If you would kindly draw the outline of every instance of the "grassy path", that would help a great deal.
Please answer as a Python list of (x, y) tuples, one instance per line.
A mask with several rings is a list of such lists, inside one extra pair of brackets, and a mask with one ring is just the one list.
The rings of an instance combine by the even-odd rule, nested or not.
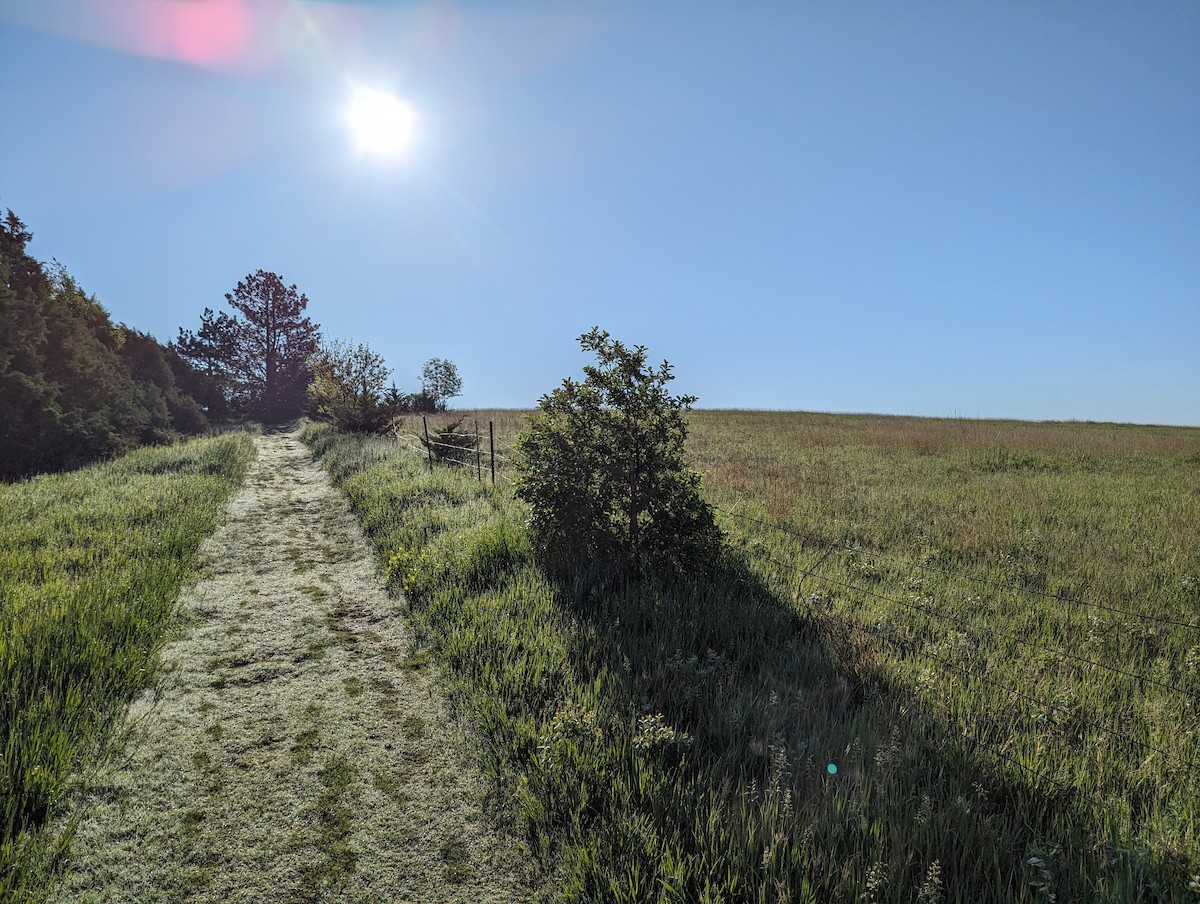
[(516, 847), (490, 830), (480, 809), (481, 784), (433, 686), (422, 654), (413, 654), (397, 605), (384, 592), (371, 553), (345, 501), (293, 434), (264, 435), (245, 487), (231, 499), (227, 522), (204, 547), (202, 579), (182, 594), (190, 622), (180, 639), (163, 650), (167, 671), (156, 693), (142, 695), (129, 712), (134, 731), (126, 760), (92, 786), (72, 851), (73, 864), (54, 900), (122, 902), (181, 901), (310, 901), (513, 902), (527, 899)]

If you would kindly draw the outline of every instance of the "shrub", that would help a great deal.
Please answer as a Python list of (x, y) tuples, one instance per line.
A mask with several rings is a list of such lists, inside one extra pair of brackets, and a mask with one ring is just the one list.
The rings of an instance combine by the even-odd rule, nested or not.
[(383, 428), (394, 415), (385, 402), (385, 382), (389, 373), (382, 356), (361, 343), (353, 347), (347, 342), (334, 341), (319, 348), (309, 361), (312, 378), (308, 391), (310, 401), (318, 416), (330, 421), (339, 429), (348, 432), (374, 432)]
[(585, 367), (583, 383), (569, 379), (540, 401), (517, 445), (521, 457), (518, 496), (531, 506), (531, 541), (543, 560), (565, 568), (599, 566), (633, 578), (657, 570), (693, 569), (714, 561), (721, 540), (711, 508), (700, 496), (700, 477), (683, 460), (687, 432), (684, 416), (696, 397), (670, 395), (666, 386), (674, 377), (666, 361), (657, 369), (648, 366), (645, 346), (628, 347), (596, 328), (578, 339), (584, 351), (596, 354), (597, 364)]

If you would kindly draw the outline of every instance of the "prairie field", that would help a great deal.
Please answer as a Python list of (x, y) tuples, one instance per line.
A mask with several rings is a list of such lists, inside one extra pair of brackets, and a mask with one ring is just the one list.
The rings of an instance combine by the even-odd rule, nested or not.
[[(533, 564), (522, 534), (525, 515), (503, 478), (495, 490), (440, 467), (431, 475), (419, 457), (389, 441), (310, 436), (354, 504), (425, 642), (450, 671), (460, 707), (482, 730), (485, 764), (498, 788), (514, 796), (531, 853), (556, 875), (562, 899), (636, 901), (1185, 901), (1200, 896), (1200, 720), (1200, 429), (1081, 423), (1026, 423), (737, 411), (694, 411), (688, 447), (730, 544), (728, 560), (701, 581), (616, 587), (590, 576), (568, 585), (548, 581)], [(501, 456), (522, 424), (521, 412), (468, 412), (466, 423), (494, 421)], [(514, 478), (510, 460), (499, 459), (499, 475)]]
[(178, 589), (190, 577), (198, 544), (215, 528), (228, 494), (240, 483), (254, 451), (247, 435), (227, 435), (166, 447), (144, 449), (101, 465), (0, 486), (0, 752), (0, 900), (23, 900), (41, 887), (70, 840), (71, 826), (57, 834), (44, 830), (76, 774), (98, 758), (112, 736), (113, 726), (132, 697), (155, 680), (156, 653), (171, 629)]

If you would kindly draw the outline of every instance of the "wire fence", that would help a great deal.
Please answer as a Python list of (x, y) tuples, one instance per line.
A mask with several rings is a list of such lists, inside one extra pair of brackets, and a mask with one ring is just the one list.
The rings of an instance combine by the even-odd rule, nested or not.
[(392, 432), (400, 447), (424, 457), (431, 471), (438, 464), (467, 471), (474, 470), (477, 481), (483, 482), (486, 477), (494, 487), (498, 481), (515, 487), (514, 479), (503, 472), (503, 468), (510, 467), (511, 457), (505, 450), (497, 451), (494, 422), (488, 420), (486, 434), (477, 423), (471, 432), (435, 428), (431, 436), (428, 418), (422, 417), (422, 434), (407, 433), (395, 428)]
[[(917, 572), (991, 591), (993, 605), (1003, 596), (1055, 602), (1068, 612), (1062, 639), (1070, 640), (1069, 610), (1099, 612), (1151, 625), (1200, 632), (1200, 625), (1166, 615), (1135, 611), (1100, 601), (1082, 599), (1016, 583), (983, 577), (805, 533), (797, 528), (714, 506), (721, 515), (750, 527), (745, 533), (774, 534), (793, 546), (787, 562), (743, 536), (737, 538), (748, 558), (770, 567), (814, 620), (855, 635), (889, 654), (896, 661), (925, 661), (944, 677), (952, 675), (984, 687), (1033, 712), (1038, 728), (1059, 736), (1068, 745), (1076, 745), (1085, 734), (1096, 744), (1123, 745), (1159, 759), (1165, 767), (1194, 776), (1199, 772), (1194, 739), (1186, 756), (1131, 732), (1128, 725), (1084, 714), (1081, 707), (1043, 698), (998, 676), (989, 664), (1000, 650), (1025, 649), (1041, 665), (1047, 658), (1108, 675), (1127, 684), (1127, 701), (1143, 698), (1147, 686), (1182, 698), (1191, 709), (1200, 703), (1200, 694), (1171, 682), (1049, 644), (1026, 633), (978, 623), (926, 600), (915, 601), (821, 571), (837, 555), (869, 558), (903, 575)], [(476, 479), (514, 486), (511, 449), (496, 450), (494, 424), (489, 420), (486, 432), (435, 431), (433, 439), (424, 418), (422, 434), (395, 432), (398, 446), (425, 458), (431, 470), (438, 464), (475, 473)], [(982, 664), (959, 661), (930, 651), (935, 635), (901, 637), (892, 622), (871, 625), (850, 614), (820, 609), (817, 595), (807, 596), (802, 592), (805, 581), (868, 598), (907, 615), (906, 628), (916, 632), (919, 620), (951, 627), (969, 640)], [(931, 695), (915, 702), (925, 718), (943, 730), (966, 738), (978, 751), (1013, 766), (1064, 792), (1076, 793), (1075, 786), (1014, 756), (1007, 741), (991, 740), (973, 729), (971, 713), (953, 710), (944, 702)], [(817, 560), (808, 567), (800, 562), (802, 553), (815, 549)], [(1035, 619), (1047, 617), (1043, 606), (1032, 610)]]
[(1139, 613), (1102, 603), (1084, 601), (1032, 587), (982, 578), (925, 563), (913, 562), (901, 562), (893, 557), (862, 547), (832, 541), (801, 532), (792, 527), (752, 517), (715, 506), (718, 510), (731, 517), (792, 536), (809, 543), (814, 543), (833, 550), (841, 550), (857, 554), (870, 556), (875, 559), (930, 573), (951, 577), (985, 587), (1017, 592), (1087, 609), (1094, 609), (1131, 618), (1200, 631), (1200, 624), (1173, 619), (1165, 616)]

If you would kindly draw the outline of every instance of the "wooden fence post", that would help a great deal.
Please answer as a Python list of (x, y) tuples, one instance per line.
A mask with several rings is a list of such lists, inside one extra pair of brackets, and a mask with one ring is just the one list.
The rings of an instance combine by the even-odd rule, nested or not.
[(481, 438), (479, 432), (478, 422), (476, 419), (474, 434), (475, 432), (476, 448), (477, 470), (477, 481), (482, 482), (481, 469)]

